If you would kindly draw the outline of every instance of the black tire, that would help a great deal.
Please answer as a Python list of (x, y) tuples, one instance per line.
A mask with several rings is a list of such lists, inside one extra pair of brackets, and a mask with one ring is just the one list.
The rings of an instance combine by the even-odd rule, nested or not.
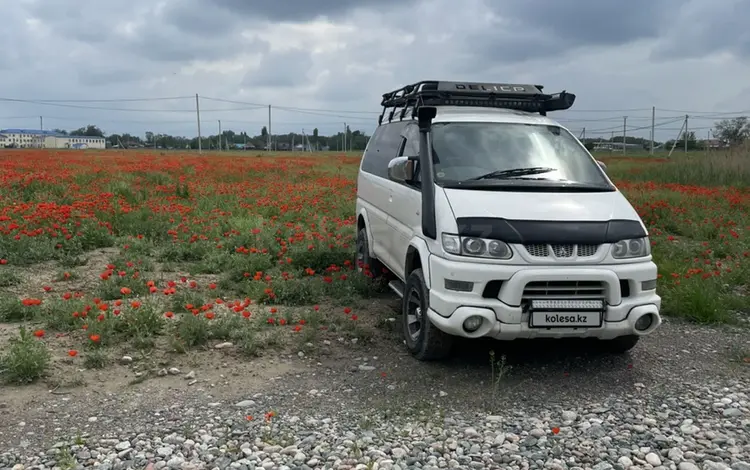
[(603, 348), (606, 353), (615, 354), (622, 354), (626, 353), (636, 346), (641, 336), (633, 335), (625, 335), (627, 336), (622, 336), (609, 340), (604, 340), (600, 341)]
[(404, 289), (404, 295), (402, 299), (402, 324), (404, 337), (407, 348), (414, 357), (421, 361), (426, 361), (443, 359), (450, 355), (453, 342), (453, 337), (434, 326), (429, 320), (427, 313), (429, 306), (429, 291), (426, 286), (422, 270), (418, 268), (411, 272), (408, 277)]
[(357, 270), (362, 273), (367, 267), (372, 274), (373, 279), (377, 279), (383, 276), (383, 265), (376, 259), (370, 256), (369, 242), (368, 241), (366, 228), (364, 227), (357, 232), (356, 249), (356, 256)]

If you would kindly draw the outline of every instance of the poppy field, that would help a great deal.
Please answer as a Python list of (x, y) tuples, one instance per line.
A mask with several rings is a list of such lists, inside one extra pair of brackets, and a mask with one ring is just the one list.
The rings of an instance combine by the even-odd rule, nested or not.
[[(393, 317), (391, 293), (354, 265), (356, 176), (360, 155), (329, 154), (293, 155), (162, 153), (155, 151), (71, 151), (13, 150), (0, 153), (0, 379), (21, 384), (48, 377), (55, 370), (100, 369), (127, 359), (134, 362), (132, 381), (166, 374), (171, 363), (182, 355), (203, 351), (243, 360), (282, 350), (312, 353), (319, 344), (355, 345), (372, 339)], [(685, 167), (687, 159), (605, 158), (610, 175), (630, 199), (650, 229), (654, 256), (660, 268), (659, 290), (664, 299), (664, 314), (704, 323), (740, 322), (750, 316), (750, 193), (741, 176), (750, 158), (708, 170), (706, 159)]]

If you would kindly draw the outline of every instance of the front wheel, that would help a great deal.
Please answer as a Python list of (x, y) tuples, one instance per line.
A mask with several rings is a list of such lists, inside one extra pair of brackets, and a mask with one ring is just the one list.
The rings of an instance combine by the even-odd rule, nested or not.
[(601, 344), (605, 352), (613, 354), (623, 354), (631, 350), (639, 342), (640, 336), (634, 335), (625, 335), (627, 336), (622, 336), (609, 340), (600, 340)]
[(430, 321), (427, 314), (429, 307), (429, 291), (426, 286), (421, 268), (411, 272), (406, 281), (402, 303), (402, 320), (404, 337), (408, 351), (416, 358), (422, 361), (436, 360), (445, 358), (450, 354), (453, 341), (453, 337), (435, 327)]

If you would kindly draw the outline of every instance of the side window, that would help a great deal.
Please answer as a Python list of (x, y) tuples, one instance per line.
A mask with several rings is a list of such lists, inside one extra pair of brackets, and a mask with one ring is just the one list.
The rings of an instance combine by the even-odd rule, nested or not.
[(401, 133), (407, 123), (405, 122), (395, 122), (382, 125), (376, 130), (369, 145), (362, 164), (362, 171), (384, 178), (388, 178), (387, 170), (389, 162), (399, 154), (401, 144), (402, 140)]
[(375, 174), (376, 162), (378, 154), (377, 150), (379, 145), (379, 142), (384, 134), (385, 126), (378, 126), (369, 141), (362, 161), (361, 170), (368, 173)]

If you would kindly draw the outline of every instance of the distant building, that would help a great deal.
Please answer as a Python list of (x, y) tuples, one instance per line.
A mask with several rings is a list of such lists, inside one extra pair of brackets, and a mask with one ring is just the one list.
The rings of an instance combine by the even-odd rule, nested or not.
[(89, 136), (52, 135), (44, 137), (44, 148), (55, 148), (59, 149), (63, 148), (80, 149), (106, 149), (106, 142), (105, 137)]
[(727, 148), (728, 146), (726, 143), (718, 139), (705, 139), (704, 138), (703, 143), (704, 148), (715, 149)]
[(51, 135), (57, 135), (51, 131), (47, 131), (23, 129), (0, 129), (0, 141), (4, 147), (21, 148), (26, 148), (43, 147), (44, 137)]
[(644, 148), (643, 144), (629, 143), (624, 144), (624, 146), (622, 142), (612, 142), (603, 141), (599, 142), (595, 142), (593, 146), (593, 151), (610, 151), (612, 152), (623, 151), (623, 148), (628, 149), (639, 150), (643, 150)]
[(102, 149), (106, 148), (106, 141), (104, 137), (88, 136), (75, 136), (65, 135), (52, 131), (48, 131), (24, 129), (0, 129), (0, 146), (8, 148), (56, 148), (61, 149), (65, 148), (78, 149)]

